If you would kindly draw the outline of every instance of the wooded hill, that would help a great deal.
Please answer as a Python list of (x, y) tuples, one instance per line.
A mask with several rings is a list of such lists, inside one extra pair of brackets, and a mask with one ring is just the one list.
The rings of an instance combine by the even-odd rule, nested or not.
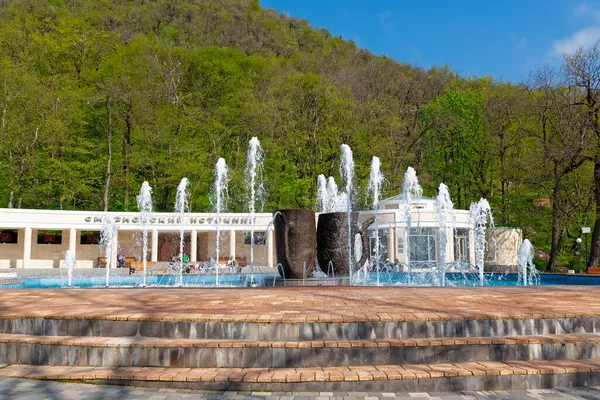
[(521, 226), (535, 245), (552, 250), (550, 262), (576, 263), (571, 247), (582, 226), (593, 226), (597, 214), (594, 196), (594, 165), (599, 164), (596, 81), (586, 87), (577, 73), (593, 65), (575, 62), (595, 56), (588, 51), (564, 60), (573, 69), (535, 71), (527, 84), (506, 84), (487, 77), (464, 78), (445, 67), (426, 70), (373, 54), (323, 29), (315, 30), (306, 22), (262, 8), (258, 1), (242, 0), (21, 0), (0, 1), (0, 109), (1, 113), (0, 204), (4, 207), (136, 211), (135, 197), (144, 179), (154, 188), (155, 210), (172, 211), (176, 186), (184, 175), (191, 181), (191, 210), (209, 211), (209, 192), (215, 160), (223, 156), (232, 171), (228, 203), (230, 212), (245, 210), (243, 174), (248, 140), (257, 135), (265, 150), (265, 211), (286, 207), (315, 207), (317, 174), (338, 176), (339, 146), (345, 142), (353, 149), (359, 188), (354, 197), (359, 208), (363, 202), (371, 156), (380, 156), (386, 181), (385, 195), (398, 194), (406, 167), (415, 166), (427, 195), (434, 196), (440, 181), (449, 185), (456, 207), (467, 208), (471, 202), (487, 196), (494, 208), (497, 225)]

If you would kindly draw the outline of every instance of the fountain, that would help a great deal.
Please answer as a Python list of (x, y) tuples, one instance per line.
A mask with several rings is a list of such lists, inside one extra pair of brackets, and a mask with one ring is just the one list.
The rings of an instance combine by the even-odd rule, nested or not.
[[(258, 139), (253, 136), (249, 142), (245, 166), (245, 194), (248, 214), (241, 216), (224, 216), (228, 192), (229, 171), (224, 159), (220, 157), (215, 166), (211, 197), (213, 216), (199, 216), (188, 214), (189, 181), (184, 177), (178, 185), (173, 214), (165, 216), (153, 211), (152, 188), (147, 181), (142, 183), (137, 200), (139, 216), (124, 215), (88, 216), (85, 221), (91, 223), (88, 229), (99, 230), (102, 223), (101, 250), (107, 259), (106, 284), (141, 286), (151, 285), (170, 286), (224, 284), (238, 278), (237, 274), (223, 275), (220, 233), (223, 224), (231, 225), (232, 230), (248, 230), (250, 238), (248, 249), (249, 269), (240, 274), (240, 280), (251, 285), (262, 272), (255, 266), (257, 246), (255, 228), (259, 226), (274, 226), (277, 260), (286, 279), (310, 276), (314, 269), (317, 275), (337, 276), (339, 282), (384, 285), (435, 285), (443, 286), (484, 284), (484, 260), (486, 248), (486, 228), (493, 220), (488, 202), (484, 198), (472, 204), (470, 211), (454, 210), (447, 185), (441, 183), (435, 200), (422, 197), (423, 192), (414, 169), (410, 166), (406, 170), (401, 194), (382, 201), (381, 192), (384, 180), (379, 157), (372, 157), (365, 202), (369, 204), (369, 210), (362, 214), (353, 209), (352, 198), (354, 191), (354, 163), (352, 151), (348, 145), (340, 145), (340, 188), (332, 176), (318, 175), (317, 186), (318, 223), (313, 210), (278, 210), (269, 221), (267, 216), (260, 214), (263, 206), (262, 193), (263, 150)], [(117, 279), (111, 269), (117, 266), (117, 223), (122, 223), (128, 231), (135, 222), (139, 231), (131, 237), (144, 239), (139, 243), (131, 245), (126, 238), (120, 243), (124, 253), (140, 245), (143, 274)], [(148, 232), (151, 228), (162, 229), (179, 230), (179, 261), (149, 263)], [(188, 265), (184, 251), (185, 229), (197, 224), (215, 228), (215, 248), (200, 249), (211, 263), (195, 262)], [(157, 234), (152, 241), (155, 259), (171, 258), (176, 252), (177, 238), (165, 235), (160, 247)], [(519, 278), (524, 285), (530, 285), (537, 272), (529, 266), (530, 261), (520, 261)], [(380, 227), (385, 217), (385, 227), (391, 227), (389, 241), (389, 258), (401, 260), (392, 265), (384, 261), (385, 245)], [(371, 221), (375, 224), (370, 234), (375, 245), (371, 250), (365, 234)], [(458, 258), (453, 262), (449, 249), (453, 241)], [(370, 253), (374, 254), (374, 270), (365, 262)], [(197, 239), (192, 248), (192, 254), (197, 255)], [(273, 246), (264, 246), (265, 254), (273, 250)], [(80, 269), (87, 260), (78, 260)], [(451, 224), (455, 230), (452, 238)], [(74, 283), (69, 275), (69, 285)], [(239, 254), (232, 249), (232, 256)], [(319, 264), (315, 269), (315, 257)]]
[(325, 211), (328, 204), (327, 184), (327, 180), (323, 174), (320, 174), (317, 179), (317, 200), (316, 204), (317, 208), (321, 212), (328, 212)]
[(138, 208), (140, 212), (139, 222), (142, 230), (142, 252), (143, 276), (143, 281), (142, 286), (146, 287), (147, 267), (148, 241), (148, 229), (147, 224), (149, 223), (152, 213), (152, 198), (151, 200), (152, 189), (147, 181), (144, 181), (141, 187), (140, 192), (136, 199), (137, 201)]
[(330, 176), (327, 180), (323, 174), (318, 176), (317, 197), (317, 207), (322, 213), (337, 212), (347, 212), (347, 196), (345, 192), (340, 192), (334, 178)]
[(76, 260), (74, 254), (69, 250), (68, 249), (65, 253), (65, 257), (64, 262), (62, 266), (64, 268), (67, 270), (67, 287), (72, 287), (72, 277), (73, 271), (76, 266)]
[[(345, 183), (346, 203), (346, 207), (348, 230), (348, 266), (350, 283), (352, 282), (353, 268), (354, 270), (353, 259), (353, 248), (352, 244), (353, 238), (352, 231), (352, 220), (351, 216), (352, 208), (352, 197), (354, 173), (354, 163), (352, 151), (348, 145), (344, 144), (340, 145), (341, 159), (339, 170), (340, 172), (340, 176)], [(359, 268), (363, 266), (360, 264)]]
[(211, 201), (213, 208), (213, 212), (217, 214), (216, 217), (216, 255), (215, 259), (216, 267), (216, 285), (219, 286), (219, 258), (220, 254), (219, 250), (220, 244), (220, 215), (226, 208), (226, 197), (228, 189), (229, 175), (227, 166), (223, 158), (219, 158), (215, 166), (214, 175), (214, 181), (212, 189)]
[(116, 268), (116, 260), (118, 248), (118, 227), (113, 216), (110, 214), (104, 218), (101, 234), (101, 239), (100, 241), (104, 256), (106, 260), (106, 287), (109, 287), (110, 281), (110, 268)]
[(315, 212), (307, 209), (282, 209), (274, 213), (273, 217), (274, 235), (278, 266), (278, 270), (282, 278), (287, 279), (297, 279), (301, 278), (305, 279), (307, 275), (311, 273), (314, 267), (317, 248), (316, 244), (317, 230), (315, 223)]
[(435, 201), (436, 216), (438, 221), (440, 258), (440, 285), (445, 287), (446, 283), (445, 275), (446, 273), (446, 260), (447, 238), (447, 221), (454, 219), (453, 204), (447, 187), (444, 183), (440, 183), (438, 190), (438, 195)]
[(256, 137), (252, 137), (249, 143), (249, 147), (247, 157), (245, 173), (245, 182), (247, 191), (249, 214), (250, 212), (250, 262), (251, 282), (254, 281), (254, 232), (256, 204), (258, 201), (261, 212), (263, 204), (262, 198), (263, 194), (262, 174), (263, 160), (263, 152), (259, 141)]
[(525, 239), (520, 246), (518, 250), (518, 263), (517, 261), (518, 277), (517, 284), (525, 286), (530, 285), (535, 285), (539, 284), (539, 273), (535, 267), (533, 260), (534, 260), (534, 249), (532, 243), (527, 239)]
[(372, 201), (372, 206), (375, 213), (374, 219), (375, 231), (375, 265), (378, 287), (380, 284), (380, 248), (379, 225), (379, 220), (378, 216), (379, 208), (379, 201), (381, 189), (384, 179), (380, 169), (381, 165), (380, 159), (374, 156), (372, 159), (370, 173), (370, 177), (368, 185), (367, 197), (370, 197)]
[(470, 220), (473, 225), (475, 237), (475, 252), (476, 266), (478, 270), (480, 286), (484, 286), (484, 263), (486, 243), (486, 232), (488, 221), (492, 228), (494, 225), (493, 217), (489, 203), (485, 198), (481, 198), (479, 201), (471, 204), (469, 212)]
[(406, 246), (408, 253), (407, 263), (408, 273), (408, 284), (411, 285), (412, 267), (410, 257), (410, 241), (412, 222), (412, 203), (413, 199), (422, 197), (423, 190), (418, 181), (416, 173), (413, 167), (408, 167), (406, 172), (405, 172), (403, 185), (404, 205), (404, 212), (406, 223)]
[[(342, 212), (323, 213), (319, 215), (316, 235), (317, 243), (317, 256), (320, 266), (327, 266), (328, 271), (330, 263), (332, 264), (331, 272), (339, 277), (350, 277), (350, 272), (353, 265), (351, 261), (350, 257), (354, 256), (358, 265), (364, 265), (368, 254), (367, 228), (373, 223), (374, 217), (371, 217), (359, 224), (358, 222), (359, 216), (358, 212), (354, 211), (349, 214)], [(348, 249), (348, 244), (352, 241), (354, 245), (351, 253)], [(351, 229), (349, 234), (347, 230), (349, 224)], [(357, 283), (355, 281), (349, 280), (350, 284)], [(348, 223), (348, 214), (350, 217), (350, 223)], [(355, 246), (358, 240), (359, 246)], [(360, 238), (356, 237), (360, 234)]]
[(184, 177), (180, 182), (177, 188), (177, 191), (175, 205), (175, 211), (177, 215), (180, 226), (180, 234), (179, 257), (178, 280), (179, 287), (183, 285), (183, 260), (184, 238), (184, 220), (185, 214), (188, 209), (188, 198), (189, 194), (187, 189), (189, 184), (188, 178)]

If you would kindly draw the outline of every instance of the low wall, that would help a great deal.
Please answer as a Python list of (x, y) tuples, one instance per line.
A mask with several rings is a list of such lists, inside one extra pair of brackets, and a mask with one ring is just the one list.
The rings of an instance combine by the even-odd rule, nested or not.
[[(18, 269), (14, 270), (17, 278), (41, 278), (60, 277), (66, 275), (66, 271), (59, 268), (53, 269)], [(105, 268), (86, 268), (82, 269), (78, 267), (72, 274), (77, 277), (105, 276), (106, 272)], [(130, 273), (128, 268), (114, 268), (110, 270), (111, 276), (126, 276)]]
[(498, 272), (503, 273), (516, 272), (518, 256), (518, 249), (522, 242), (522, 231), (520, 228), (506, 227), (497, 227), (486, 229), (486, 240), (487, 244), (485, 258), (486, 272)]

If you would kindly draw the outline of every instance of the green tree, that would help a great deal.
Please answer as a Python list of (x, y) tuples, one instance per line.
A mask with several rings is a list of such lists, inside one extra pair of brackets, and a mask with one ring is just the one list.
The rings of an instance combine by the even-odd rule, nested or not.
[(483, 106), (481, 95), (475, 92), (464, 92), (448, 91), (428, 105), (422, 108), (420, 115), (421, 130), (426, 133), (425, 137), (427, 153), (424, 170), (431, 174), (434, 182), (445, 182), (452, 190), (458, 207), (466, 208), (468, 199), (478, 196), (475, 190), (477, 182), (486, 181), (486, 168), (477, 163), (485, 163), (485, 158), (483, 144)]

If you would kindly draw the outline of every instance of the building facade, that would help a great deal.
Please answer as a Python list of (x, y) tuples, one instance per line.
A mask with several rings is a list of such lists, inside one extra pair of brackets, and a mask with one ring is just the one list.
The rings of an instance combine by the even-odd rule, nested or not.
[[(78, 268), (96, 268), (101, 254), (99, 243), (102, 226), (107, 215), (112, 215), (118, 228), (118, 254), (124, 257), (142, 259), (142, 234), (139, 214), (122, 212), (108, 213), (100, 212), (10, 209), (0, 209), (0, 268), (58, 268), (66, 251), (70, 250), (76, 256)], [(211, 257), (215, 258), (217, 221), (216, 215), (205, 213), (190, 213), (185, 216), (182, 224), (174, 213), (154, 213), (148, 224), (148, 260), (157, 262), (174, 260), (179, 254), (180, 229), (184, 231), (184, 253), (188, 255), (190, 262), (208, 261)], [(273, 268), (274, 263), (272, 215), (267, 213), (255, 214), (253, 227), (250, 214), (228, 214), (220, 214), (218, 222), (220, 259), (234, 257), (242, 262), (250, 260), (250, 229), (255, 228), (255, 263)]]
[[(78, 268), (96, 268), (102, 255), (100, 247), (100, 232), (107, 216), (112, 214), (118, 228), (118, 255), (142, 260), (142, 235), (139, 213), (9, 209), (0, 209), (0, 268), (59, 268), (68, 249), (76, 256)], [(205, 262), (216, 257), (217, 239), (217, 224), (219, 231), (219, 262), (224, 263), (233, 256), (242, 266), (250, 261), (250, 231), (254, 228), (254, 261), (256, 265), (274, 268), (277, 262), (274, 248), (273, 217), (271, 213), (259, 213), (252, 215), (241, 213), (220, 214), (219, 220), (214, 213), (187, 213), (183, 219), (183, 224), (174, 213), (154, 213), (146, 226), (148, 233), (148, 260), (156, 262), (174, 261), (179, 257), (180, 229), (184, 231), (184, 253), (188, 255), (190, 263)], [(410, 260), (412, 267), (429, 266), (439, 262), (442, 249), (444, 246), (446, 263), (458, 261), (475, 264), (474, 237), (468, 210), (454, 210), (446, 224), (446, 246), (441, 245), (439, 231), (440, 227), (434, 199), (424, 198), (413, 199), (410, 210), (411, 224), (409, 238), (406, 220), (405, 201), (400, 195), (381, 201), (378, 213), (380, 259), (405, 263)], [(512, 246), (501, 246), (497, 239), (487, 247), (494, 250), (494, 255), (487, 255), (487, 260), (502, 260), (503, 264), (516, 264), (516, 250), (520, 237), (510, 234)], [(373, 257), (376, 252), (375, 225), (369, 227), (369, 251)], [(359, 216), (359, 224), (374, 215), (374, 211), (362, 211)]]
[[(440, 225), (434, 199), (423, 197), (412, 200), (410, 211), (410, 238), (408, 235), (406, 199), (401, 195), (381, 201), (378, 213), (380, 245), (380, 258), (407, 264), (410, 258), (411, 267), (429, 267), (439, 262), (442, 249), (439, 232)], [(446, 221), (445, 228), (446, 232), (445, 259), (447, 263), (458, 261), (474, 264), (475, 260), (473, 226), (469, 219), (469, 210), (454, 210)], [(369, 239), (371, 255), (375, 253), (374, 225), (371, 225)], [(358, 221), (361, 222), (374, 215), (373, 211), (362, 211)]]

